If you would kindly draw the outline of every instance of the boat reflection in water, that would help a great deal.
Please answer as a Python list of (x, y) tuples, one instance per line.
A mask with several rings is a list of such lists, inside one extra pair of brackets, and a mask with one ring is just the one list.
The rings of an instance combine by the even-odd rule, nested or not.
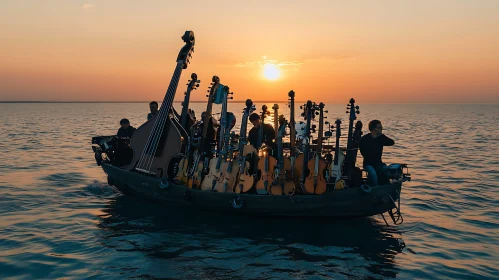
[(100, 241), (108, 248), (127, 252), (131, 255), (120, 254), (120, 258), (130, 258), (131, 261), (114, 262), (106, 269), (115, 270), (125, 273), (127, 277), (132, 275), (151, 278), (208, 279), (251, 279), (275, 277), (279, 279), (289, 278), (294, 279), (316, 276), (325, 278), (356, 277), (395, 278), (399, 271), (395, 259), (405, 246), (397, 230), (371, 218), (361, 218), (352, 220), (302, 219), (292, 219), (239, 216), (197, 212), (193, 209), (177, 208), (142, 201), (130, 196), (122, 195), (111, 201), (108, 208), (104, 209), (98, 227), (104, 230)]

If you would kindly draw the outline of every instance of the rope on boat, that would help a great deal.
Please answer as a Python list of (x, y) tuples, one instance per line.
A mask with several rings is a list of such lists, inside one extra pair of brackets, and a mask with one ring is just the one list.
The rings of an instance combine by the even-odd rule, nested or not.
[(234, 200), (229, 201), (229, 202), (235, 209), (239, 209), (242, 208), (243, 204), (243, 201), (239, 195), (238, 196), (233, 199)]

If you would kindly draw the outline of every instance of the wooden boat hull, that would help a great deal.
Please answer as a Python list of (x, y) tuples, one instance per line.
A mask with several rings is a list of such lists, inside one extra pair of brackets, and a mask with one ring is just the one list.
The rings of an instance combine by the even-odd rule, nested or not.
[(401, 186), (402, 182), (398, 181), (390, 184), (372, 188), (368, 194), (359, 188), (346, 189), (338, 191), (327, 192), (321, 195), (307, 195), (285, 196), (226, 193), (190, 189), (181, 185), (170, 183), (166, 185), (162, 184), (160, 179), (146, 176), (114, 166), (106, 162), (102, 162), (101, 166), (108, 176), (108, 182), (122, 192), (126, 194), (131, 194), (166, 204), (182, 206), (210, 211), (227, 212), (261, 216), (304, 217), (351, 217), (370, 216), (386, 212), (396, 207), (395, 202), (400, 199)]

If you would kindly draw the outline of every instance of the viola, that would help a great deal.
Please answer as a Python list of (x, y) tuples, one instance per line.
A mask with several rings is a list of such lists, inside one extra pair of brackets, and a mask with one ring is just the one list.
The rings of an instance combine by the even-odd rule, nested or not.
[[(335, 121), (336, 129), (336, 136), (335, 151), (333, 163), (331, 165), (330, 173), (332, 178), (335, 178), (334, 181), (335, 184), (341, 180), (342, 180), (343, 163), (344, 163), (345, 157), (344, 153), (341, 151), (340, 147), (340, 143), (339, 143), (341, 135), (341, 121), (342, 120), (338, 119)], [(342, 186), (345, 184), (338, 184), (338, 186)]]
[(304, 130), (301, 132), (302, 136), (302, 149), (303, 153), (299, 154), (296, 158), (296, 168), (298, 179), (297, 185), (297, 190), (301, 192), (305, 192), (304, 185), (306, 179), (309, 174), (310, 170), (308, 168), (309, 157), (310, 151), (310, 143), (309, 143), (311, 127), (311, 121), (315, 115), (315, 105), (311, 101), (307, 101), (306, 105), (300, 107), (304, 110), (302, 114), (306, 120)]
[(347, 144), (346, 159), (345, 159), (343, 175), (347, 178), (347, 185), (351, 185), (351, 173), (352, 169), (355, 165), (355, 159), (357, 154), (357, 150), (354, 146), (353, 127), (353, 123), (356, 118), (356, 115), (360, 113), (359, 110), (359, 106), (355, 106), (355, 99), (351, 98), (347, 107), (347, 112), (345, 112), (349, 114), (349, 122), (348, 137)]
[(133, 149), (133, 158), (130, 164), (126, 168), (127, 171), (133, 171), (159, 178), (172, 178), (175, 174), (168, 174), (173, 169), (171, 164), (178, 155), (184, 151), (188, 135), (185, 130), (178, 121), (176, 117), (172, 116), (170, 113), (180, 77), (183, 69), (186, 69), (194, 50), (195, 39), (193, 31), (186, 31), (182, 38), (185, 43), (179, 53), (174, 73), (158, 113), (137, 129), (131, 139), (130, 147)]
[(289, 156), (290, 164), (290, 177), (291, 177), (293, 181), (297, 182), (299, 178), (299, 173), (296, 169), (296, 163), (295, 165), (297, 154), (298, 156), (298, 152), (296, 148), (296, 129), (295, 114), (294, 103), (295, 93), (292, 89), (288, 94), (289, 99), (290, 117), (289, 125), (290, 131), (290, 158)]

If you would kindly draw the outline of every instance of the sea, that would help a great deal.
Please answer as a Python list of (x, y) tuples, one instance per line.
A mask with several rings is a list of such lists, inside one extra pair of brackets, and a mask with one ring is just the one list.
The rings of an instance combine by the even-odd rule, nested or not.
[[(380, 215), (365, 218), (339, 219), (248, 217), (183, 208), (179, 209), (123, 194), (107, 184), (106, 175), (96, 163), (91, 147), (91, 137), (116, 134), (121, 118), (128, 118), (135, 128), (146, 122), (148, 103), (0, 103), (0, 279), (393, 279), (499, 279), (499, 104), (359, 104), (358, 119), (364, 123), (364, 134), (371, 119), (381, 120), (386, 135), (395, 140), (395, 146), (385, 148), (383, 158), (384, 163), (407, 163), (413, 180), (403, 184), (401, 196), (401, 211), (404, 223), (396, 226), (389, 218), (387, 226)], [(325, 105), (327, 121), (333, 123), (338, 117), (346, 129), (349, 119), (345, 104)], [(235, 129), (239, 130), (244, 103), (234, 103), (227, 108), (238, 117)], [(198, 118), (207, 104), (191, 103)], [(289, 116), (287, 103), (279, 103), (280, 113)], [(257, 112), (261, 111), (262, 102), (255, 102)], [(266, 103), (271, 113), (271, 121), (273, 103)], [(301, 111), (296, 103), (297, 121)], [(220, 112), (220, 105), (215, 105), (214, 112)], [(179, 112), (182, 104), (174, 103)]]

